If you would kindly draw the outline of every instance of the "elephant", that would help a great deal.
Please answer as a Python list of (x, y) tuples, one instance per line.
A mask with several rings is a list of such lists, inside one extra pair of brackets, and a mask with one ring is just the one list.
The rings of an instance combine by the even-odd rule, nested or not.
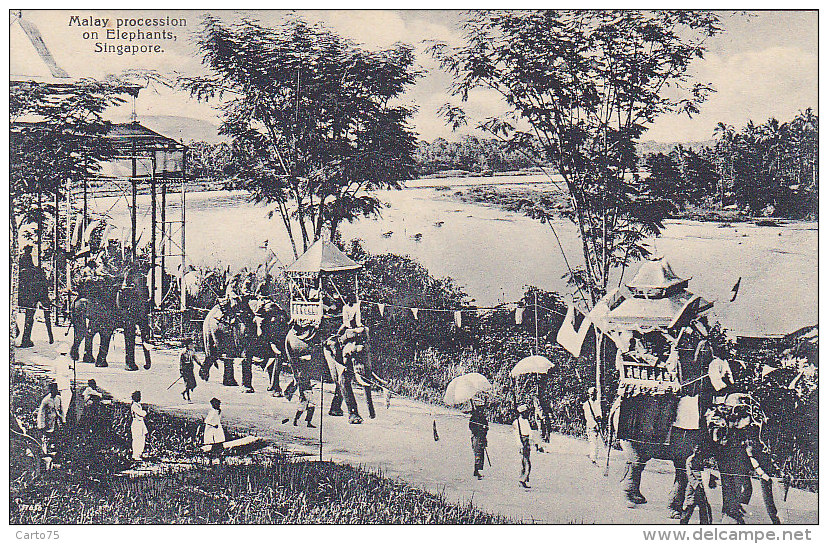
[(211, 367), (221, 359), (224, 363), (223, 386), (237, 386), (233, 367), (234, 359), (243, 355), (245, 350), (245, 340), (254, 329), (253, 314), (249, 306), (247, 297), (243, 297), (239, 300), (225, 299), (214, 306), (208, 313), (202, 325), (202, 330), (206, 356), (200, 370), (199, 374), (204, 381), (208, 381)]
[[(81, 341), (85, 343), (83, 361), (102, 367), (108, 366), (107, 358), (112, 335), (117, 328), (123, 327), (124, 332), (126, 369), (132, 371), (139, 370), (134, 361), (135, 327), (140, 326), (143, 340), (148, 341), (150, 332), (148, 325), (149, 304), (146, 289), (142, 289), (140, 285), (146, 286), (146, 273), (137, 269), (131, 269), (122, 283), (110, 275), (96, 275), (93, 270), (87, 270), (79, 286), (78, 295), (71, 305), (70, 320), (75, 333), (70, 353), (73, 360), (78, 360)], [(97, 358), (93, 357), (93, 339), (96, 334), (100, 335), (100, 343)], [(149, 369), (151, 365), (149, 351), (145, 346), (144, 350), (145, 368)]]
[(149, 324), (150, 298), (146, 274), (144, 270), (132, 266), (127, 269), (124, 280), (116, 296), (116, 308), (123, 330), (125, 349), (125, 359), (127, 370), (132, 371), (138, 370), (135, 360), (135, 339), (136, 327), (140, 330), (144, 359), (144, 369), (151, 369), (151, 358), (146, 343), (150, 341), (151, 335)]
[(323, 346), (323, 353), (333, 380), (335, 384), (335, 393), (328, 414), (334, 416), (343, 416), (342, 403), (344, 398), (349, 414), (349, 423), (354, 424), (362, 423), (351, 382), (355, 379), (364, 389), (365, 396), (371, 420), (376, 417), (372, 395), (372, 386), (370, 382), (372, 375), (370, 362), (368, 328), (363, 326), (352, 328), (342, 327), (339, 333), (331, 336), (326, 340)]
[(252, 377), (250, 369), (254, 357), (261, 359), (263, 368), (268, 371), (269, 379), (268, 391), (272, 392), (273, 396), (279, 397), (283, 396), (280, 383), (280, 377), (282, 368), (287, 362), (285, 347), (285, 342), (289, 327), (289, 317), (286, 311), (273, 301), (265, 298), (251, 300), (250, 305), (254, 315), (255, 334), (251, 334), (245, 338), (246, 344), (244, 348), (243, 375), (243, 385), (252, 390)]
[[(626, 467), (623, 481), (623, 494), (630, 507), (647, 502), (640, 490), (641, 476), (649, 459), (661, 459), (673, 462), (675, 473), (674, 482), (667, 508), (672, 519), (680, 517), (687, 482), (686, 461), (697, 445), (707, 456), (713, 452), (721, 473), (742, 474), (746, 472), (733, 469), (741, 462), (735, 450), (713, 446), (703, 415), (713, 403), (714, 396), (727, 392), (713, 385), (709, 376), (711, 371), (701, 376), (701, 369), (709, 369), (712, 357), (706, 341), (702, 340), (696, 347), (692, 360), (682, 365), (685, 385), (682, 389), (682, 400), (666, 396), (657, 401), (643, 395), (618, 400), (611, 411), (614, 430), (619, 432), (620, 443), (626, 456)], [(651, 426), (654, 421), (666, 422), (669, 428), (653, 432), (662, 436), (667, 435), (668, 441), (624, 438), (620, 434), (625, 434), (619, 422), (620, 418), (637, 420)], [(723, 485), (723, 514), (740, 519), (736, 514), (740, 492), (736, 491), (744, 482), (728, 480), (727, 486)], [(676, 411), (691, 415), (680, 423)], [(732, 377), (728, 364), (717, 359), (727, 367), (727, 372)], [(695, 377), (691, 372), (695, 368)]]
[(34, 347), (31, 337), (31, 333), (33, 328), (35, 311), (39, 303), (42, 308), (50, 345), (54, 343), (51, 320), (51, 301), (49, 295), (49, 281), (46, 274), (40, 266), (29, 266), (20, 268), (18, 298), (18, 305), (25, 310), (25, 321), (20, 348)]
[[(107, 359), (111, 338), (118, 324), (116, 308), (116, 302), (118, 286), (111, 277), (104, 276), (86, 279), (79, 287), (78, 295), (71, 304), (70, 319), (74, 334), (73, 343), (70, 350), (70, 356), (74, 361), (80, 358), (79, 349), (81, 342), (85, 343), (83, 362), (94, 363), (98, 367), (108, 367)], [(97, 358), (92, 356), (94, 335), (100, 335), (100, 343)]]

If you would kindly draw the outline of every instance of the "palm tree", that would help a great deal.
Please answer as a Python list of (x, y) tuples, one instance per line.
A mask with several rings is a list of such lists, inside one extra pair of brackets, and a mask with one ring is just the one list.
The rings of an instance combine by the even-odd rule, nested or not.
[(734, 127), (723, 122), (719, 122), (715, 128), (713, 134), (718, 140), (715, 146), (717, 153), (721, 159), (720, 164), (720, 185), (719, 189), (720, 197), (720, 208), (724, 207), (725, 184), (729, 180), (732, 186), (734, 175), (734, 171), (733, 154), (735, 150), (735, 137), (736, 135)]

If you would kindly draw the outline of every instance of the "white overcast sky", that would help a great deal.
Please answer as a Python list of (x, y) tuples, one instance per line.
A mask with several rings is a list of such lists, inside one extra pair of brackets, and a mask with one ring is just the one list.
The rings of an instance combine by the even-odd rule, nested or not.
[[(708, 140), (717, 122), (723, 121), (740, 127), (750, 119), (760, 123), (772, 116), (784, 121), (807, 107), (817, 108), (818, 60), (817, 13), (813, 11), (763, 11), (744, 14), (723, 13), (724, 32), (709, 40), (707, 56), (694, 64), (692, 71), (698, 80), (712, 83), (717, 91), (701, 108), (701, 112), (692, 119), (672, 115), (659, 118), (643, 138), (664, 142)], [(154, 69), (163, 73), (193, 75), (203, 71), (192, 37), (205, 11), (105, 11), (101, 10), (43, 11), (24, 10), (23, 16), (37, 25), (58, 64), (74, 77), (100, 77), (130, 68)], [(311, 22), (319, 22), (369, 49), (386, 48), (398, 41), (416, 46), (418, 65), (427, 72), (406, 94), (404, 101), (419, 108), (412, 125), (423, 139), (431, 140), (437, 137), (456, 138), (437, 115), (437, 108), (451, 99), (448, 94), (450, 79), (425, 52), (425, 41), (437, 39), (459, 44), (462, 36), (458, 25), (464, 14), (454, 11), (298, 11), (299, 15)], [(82, 29), (68, 26), (70, 15), (110, 18), (171, 16), (187, 18), (188, 28), (176, 30), (178, 41), (166, 45), (163, 55), (121, 56), (93, 52), (94, 40), (86, 41), (81, 36)], [(198, 103), (183, 93), (162, 89), (144, 89), (137, 103), (138, 115), (182, 116), (218, 122), (217, 113), (208, 105)], [(36, 70), (37, 59), (22, 32), (11, 27), (11, 74), (26, 74)], [(477, 93), (466, 107), (470, 117), (479, 119), (501, 112), (503, 107), (498, 97), (485, 93)], [(229, 21), (245, 16), (258, 19), (265, 24), (276, 24), (288, 13), (283, 11), (211, 11), (214, 15)], [(111, 112), (112, 120), (125, 120), (130, 112), (123, 109)]]

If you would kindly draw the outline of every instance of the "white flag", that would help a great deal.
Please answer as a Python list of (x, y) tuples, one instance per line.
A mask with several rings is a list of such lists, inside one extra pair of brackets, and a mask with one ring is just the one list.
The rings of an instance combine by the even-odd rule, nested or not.
[(411, 308), (412, 313), (415, 320), (418, 320), (418, 308)]
[(514, 317), (516, 326), (517, 325), (521, 325), (523, 321), (523, 317), (524, 309), (525, 308), (519, 307), (515, 309), (515, 315)]
[(378, 303), (377, 305), (379, 312), (381, 316), (384, 316), (385, 307), (386, 305), (382, 303)]
[(454, 314), (454, 322), (456, 326), (456, 327), (461, 328), (462, 326), (462, 312), (460, 311), (455, 311)]
[(579, 358), (581, 349), (592, 323), (588, 317), (584, 318), (579, 329), (575, 330), (575, 311), (573, 306), (569, 306), (566, 315), (557, 335), (557, 342), (574, 356)]

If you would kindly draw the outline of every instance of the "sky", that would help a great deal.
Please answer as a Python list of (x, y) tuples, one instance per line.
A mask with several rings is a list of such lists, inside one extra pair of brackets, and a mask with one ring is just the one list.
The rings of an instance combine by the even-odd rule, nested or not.
[[(809, 106), (816, 109), (818, 94), (818, 44), (816, 11), (764, 11), (741, 13), (723, 13), (723, 32), (708, 40), (706, 57), (692, 64), (691, 75), (700, 81), (710, 83), (717, 91), (701, 107), (701, 113), (690, 119), (686, 116), (668, 115), (658, 118), (642, 139), (665, 142), (709, 140), (719, 121), (740, 127), (748, 121), (763, 122), (773, 116), (784, 122)], [(203, 74), (204, 70), (193, 38), (205, 11), (185, 11), (23, 10), (23, 17), (36, 25), (57, 63), (73, 77), (101, 77), (128, 69), (152, 69), (171, 76)], [(455, 134), (436, 113), (445, 102), (460, 103), (447, 92), (452, 80), (426, 51), (428, 40), (441, 40), (453, 45), (462, 45), (462, 12), (433, 10), (381, 11), (355, 11), (300, 11), (296, 13), (310, 22), (322, 24), (368, 49), (388, 48), (397, 41), (415, 46), (417, 65), (426, 73), (402, 98), (404, 103), (418, 106), (411, 123), (420, 138), (430, 141), (438, 137), (456, 139), (470, 128)], [(186, 27), (172, 28), (177, 40), (163, 42), (164, 53), (137, 55), (119, 55), (94, 51), (95, 42), (106, 40), (84, 39), (83, 31), (97, 30), (103, 36), (103, 29), (69, 25), (73, 15), (83, 18), (173, 17), (186, 19)], [(198, 102), (180, 91), (154, 86), (142, 91), (135, 105), (137, 116), (184, 116), (219, 124), (218, 112), (210, 105)], [(38, 75), (46, 71), (19, 26), (15, 24), (10, 29), (11, 75)], [(465, 108), (472, 120), (499, 114), (505, 109), (501, 99), (493, 93), (480, 91), (472, 94)], [(210, 11), (214, 15), (229, 22), (247, 16), (267, 25), (276, 25), (289, 13), (284, 11)], [(133, 105), (127, 104), (108, 113), (113, 122), (128, 120)]]

